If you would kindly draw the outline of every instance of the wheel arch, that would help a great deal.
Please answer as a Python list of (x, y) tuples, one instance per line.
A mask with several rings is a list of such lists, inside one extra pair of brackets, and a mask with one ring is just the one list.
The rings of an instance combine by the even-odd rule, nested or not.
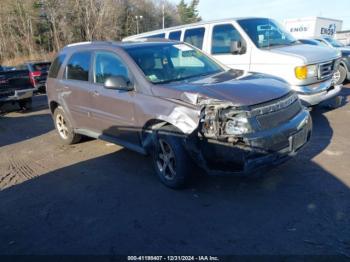
[(58, 102), (54, 101), (50, 101), (49, 103), (49, 107), (52, 114), (54, 114), (54, 112), (60, 105)]
[(343, 66), (345, 68), (346, 72), (346, 79), (349, 80), (350, 80), (350, 65), (347, 64), (345, 60), (344, 62), (343, 58), (340, 62), (340, 66)]
[(142, 145), (146, 150), (148, 153), (153, 147), (155, 139), (155, 135), (158, 131), (162, 130), (165, 132), (173, 133), (179, 136), (181, 136), (185, 137), (187, 135), (181, 129), (177, 127), (172, 123), (164, 120), (158, 119), (150, 119), (150, 120), (146, 122), (142, 128), (141, 135), (141, 141)]

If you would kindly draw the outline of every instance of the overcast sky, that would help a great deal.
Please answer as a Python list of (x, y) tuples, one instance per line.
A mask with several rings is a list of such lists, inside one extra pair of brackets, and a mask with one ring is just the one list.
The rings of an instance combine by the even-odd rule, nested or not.
[[(336, 19), (343, 20), (342, 30), (350, 29), (350, 0), (271, 0), (267, 1), (261, 0), (200, 0), (199, 9), (200, 14), (204, 20), (209, 20), (234, 17), (249, 16), (262, 16), (276, 19), (281, 22), (287, 18), (296, 18), (312, 16), (319, 16)], [(179, 0), (171, 0), (175, 3), (179, 3)], [(191, 0), (184, 0), (188, 3)]]

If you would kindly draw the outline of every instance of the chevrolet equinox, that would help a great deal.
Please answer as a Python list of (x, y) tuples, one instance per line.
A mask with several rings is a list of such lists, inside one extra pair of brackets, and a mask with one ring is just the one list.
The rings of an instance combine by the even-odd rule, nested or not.
[(68, 45), (62, 49), (53, 62), (48, 76), (47, 87), (49, 105), (59, 137), (67, 144), (78, 143), (82, 135), (112, 142), (143, 154), (151, 154), (157, 175), (165, 185), (174, 188), (184, 185), (191, 174), (192, 167), (198, 167), (210, 174), (250, 174), (260, 169), (281, 163), (292, 156), (310, 140), (312, 122), (308, 111), (301, 104), (297, 96), (284, 81), (272, 76), (230, 69), (220, 64), (193, 46), (180, 42), (145, 39), (135, 42), (87, 42)]

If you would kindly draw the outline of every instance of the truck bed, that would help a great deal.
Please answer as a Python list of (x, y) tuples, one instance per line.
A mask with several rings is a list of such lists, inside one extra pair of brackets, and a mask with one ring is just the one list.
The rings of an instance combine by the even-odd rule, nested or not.
[(27, 70), (14, 70), (12, 71), (6, 71), (0, 72), (0, 100), (9, 100), (9, 98), (13, 97), (13, 100), (17, 100), (16, 99), (15, 95), (17, 90), (22, 90), (33, 89), (29, 76), (29, 71)]

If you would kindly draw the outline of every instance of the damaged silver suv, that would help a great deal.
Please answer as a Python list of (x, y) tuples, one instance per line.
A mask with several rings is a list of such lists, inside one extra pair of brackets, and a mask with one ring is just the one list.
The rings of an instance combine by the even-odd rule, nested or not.
[(269, 167), (280, 163), (292, 156), (307, 143), (311, 136), (312, 122), (309, 113), (300, 103), (295, 93), (282, 81), (270, 76), (229, 69), (219, 64), (192, 46), (179, 42), (172, 42), (160, 40), (146, 40), (137, 42), (88, 42), (69, 45), (62, 49), (51, 66), (47, 84), (48, 101), (59, 136), (67, 144), (77, 143), (83, 135), (113, 142), (143, 154), (151, 154), (156, 172), (162, 182), (169, 187), (177, 188), (185, 184), (191, 173), (191, 167), (199, 166), (210, 174), (248, 174), (264, 167)]

